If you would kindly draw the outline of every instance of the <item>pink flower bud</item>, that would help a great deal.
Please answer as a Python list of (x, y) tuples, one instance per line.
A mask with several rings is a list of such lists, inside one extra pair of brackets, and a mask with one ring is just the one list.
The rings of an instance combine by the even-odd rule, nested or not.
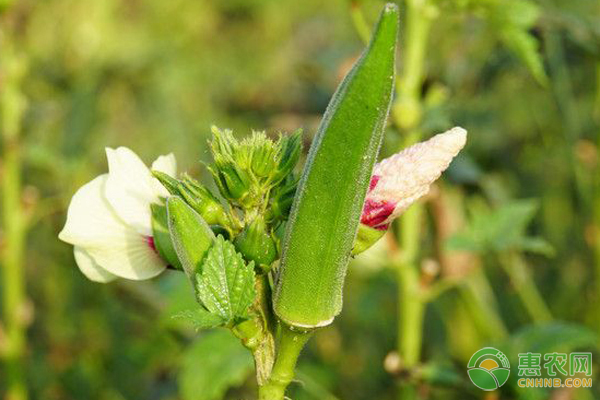
[(462, 128), (456, 127), (425, 141), (411, 146), (377, 164), (374, 169), (361, 218), (361, 223), (374, 228), (384, 230), (388, 228), (389, 224), (414, 202), (428, 192), (431, 185), (449, 165), (454, 158), (466, 143), (467, 132)]

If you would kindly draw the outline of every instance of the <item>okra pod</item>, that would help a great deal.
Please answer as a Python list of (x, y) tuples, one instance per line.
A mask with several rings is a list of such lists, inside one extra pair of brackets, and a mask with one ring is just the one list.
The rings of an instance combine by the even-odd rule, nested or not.
[(291, 326), (302, 328), (311, 328), (328, 325), (342, 309), (342, 290), (348, 262), (356, 235), (360, 217), (371, 174), (380, 146), (392, 96), (394, 77), (396, 44), (398, 29), (398, 7), (389, 3), (382, 12), (369, 46), (336, 90), (324, 115), (310, 150), (307, 162), (299, 184), (284, 238), (282, 259), (274, 297), (274, 311), (280, 319)]

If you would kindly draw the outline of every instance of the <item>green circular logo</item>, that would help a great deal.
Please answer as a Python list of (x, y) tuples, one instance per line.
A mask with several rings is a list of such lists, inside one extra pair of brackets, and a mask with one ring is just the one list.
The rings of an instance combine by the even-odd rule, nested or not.
[(510, 374), (510, 366), (507, 357), (500, 351), (491, 347), (485, 347), (476, 352), (470, 359), (468, 365), (468, 374), (474, 385), (483, 390), (489, 391), (497, 389), (506, 383)]

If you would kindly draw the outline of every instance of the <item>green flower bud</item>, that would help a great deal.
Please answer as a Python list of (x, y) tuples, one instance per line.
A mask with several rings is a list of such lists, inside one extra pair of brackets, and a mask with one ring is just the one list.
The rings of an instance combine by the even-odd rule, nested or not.
[(270, 221), (275, 220), (285, 220), (288, 218), (295, 195), (297, 184), (296, 178), (292, 175), (288, 175), (284, 181), (271, 192), (271, 203), (268, 220)]
[(262, 216), (258, 216), (249, 224), (243, 230), (234, 240), (234, 244), (237, 250), (249, 261), (253, 261), (258, 265), (268, 268), (277, 258), (277, 250), (275, 242), (268, 232), (264, 218)]
[(277, 150), (274, 141), (269, 140), (264, 133), (260, 133), (254, 132), (251, 141), (251, 169), (257, 178), (267, 178), (272, 174), (276, 166), (276, 161)]
[(250, 192), (251, 186), (251, 180), (247, 173), (239, 168), (237, 168), (235, 164), (226, 164), (221, 166), (216, 165), (216, 168), (209, 168), (218, 187), (223, 197), (235, 202), (242, 204), (245, 197), (247, 197)]
[(301, 139), (302, 131), (300, 129), (289, 135), (281, 137), (278, 144), (280, 148), (279, 163), (277, 167), (277, 171), (274, 177), (273, 181), (278, 182), (284, 179), (292, 172), (300, 157), (302, 150), (302, 143)]
[(210, 228), (198, 213), (197, 213), (179, 197), (172, 196), (167, 199), (167, 215), (169, 231), (175, 251), (182, 265), (184, 270), (189, 277), (193, 277), (199, 269), (206, 254), (215, 240), (215, 236)]
[(216, 224), (227, 225), (228, 220), (227, 213), (217, 198), (203, 185), (189, 176), (184, 176), (183, 181), (179, 183), (178, 188), (180, 194), (184, 199), (195, 211), (199, 213), (208, 224)]

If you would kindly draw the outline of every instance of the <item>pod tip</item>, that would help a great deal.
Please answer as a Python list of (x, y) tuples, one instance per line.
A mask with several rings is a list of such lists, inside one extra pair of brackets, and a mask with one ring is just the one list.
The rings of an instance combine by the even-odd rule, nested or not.
[(384, 10), (385, 13), (398, 13), (399, 9), (397, 4), (393, 3), (389, 2), (391, 3), (386, 3)]

